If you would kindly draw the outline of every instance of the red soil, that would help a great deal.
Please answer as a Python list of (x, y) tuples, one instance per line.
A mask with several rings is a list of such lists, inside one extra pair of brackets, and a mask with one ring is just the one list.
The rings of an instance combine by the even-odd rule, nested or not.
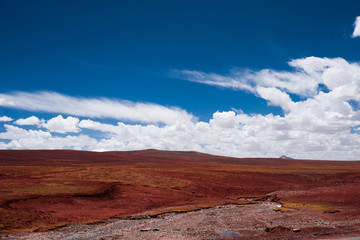
[[(193, 152), (173, 152), (150, 150), (127, 152), (106, 152), (102, 153), (92, 152), (60, 150), (0, 150), (0, 233), (8, 233), (20, 231), (42, 231), (77, 222), (90, 223), (116, 217), (126, 217), (151, 210), (154, 215), (168, 211), (186, 211), (194, 208), (215, 206), (228, 203), (247, 204), (260, 199), (279, 202), (284, 206), (278, 210), (285, 212), (294, 209), (305, 208), (335, 220), (360, 220), (360, 162), (321, 161), (278, 159), (241, 159), (215, 156)], [(279, 228), (269, 229), (268, 234), (286, 230)]]

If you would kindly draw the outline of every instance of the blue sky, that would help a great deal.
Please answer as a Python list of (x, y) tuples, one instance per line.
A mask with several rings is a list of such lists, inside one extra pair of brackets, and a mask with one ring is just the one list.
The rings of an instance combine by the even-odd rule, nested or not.
[[(0, 102), (0, 132), (0, 148), (62, 148), (92, 150), (123, 150), (149, 148), (173, 150), (194, 150), (224, 155), (238, 156), (275, 157), (285, 154), (300, 158), (329, 159), (356, 159), (359, 154), (359, 114), (357, 92), (360, 81), (357, 68), (360, 54), (360, 40), (354, 32), (356, 18), (360, 15), (360, 2), (349, 1), (0, 1), (0, 77), (1, 81)], [(354, 94), (344, 94), (350, 88)], [(273, 150), (274, 143), (280, 146)]]

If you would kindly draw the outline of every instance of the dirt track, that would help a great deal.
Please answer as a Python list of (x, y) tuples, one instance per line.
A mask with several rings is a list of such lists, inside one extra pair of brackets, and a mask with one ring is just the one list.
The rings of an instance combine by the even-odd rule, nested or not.
[(1, 239), (55, 239), (59, 240), (96, 239), (100, 240), (111, 239), (214, 239), (228, 238), (251, 239), (326, 239), (330, 236), (335, 237), (349, 237), (360, 236), (360, 221), (334, 221), (327, 219), (326, 214), (315, 214), (308, 209), (296, 210), (285, 213), (273, 210), (280, 206), (278, 203), (270, 202), (262, 202), (257, 204), (243, 206), (233, 205), (227, 205), (185, 213), (173, 213), (165, 214), (152, 218), (145, 214), (136, 216), (132, 219), (122, 220), (112, 220), (102, 224), (92, 225), (75, 224), (56, 231), (36, 233), (28, 233), (9, 235), (4, 235)]

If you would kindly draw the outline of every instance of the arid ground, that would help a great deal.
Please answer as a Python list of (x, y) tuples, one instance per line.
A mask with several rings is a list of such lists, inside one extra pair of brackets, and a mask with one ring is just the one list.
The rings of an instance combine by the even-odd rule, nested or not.
[(347, 238), (360, 236), (360, 161), (324, 161), (281, 159), (243, 159), (215, 156), (193, 152), (173, 152), (153, 150), (126, 152), (92, 152), (61, 150), (0, 150), (0, 239), (152, 239), (220, 239), (225, 238), (266, 239), (312, 239)]

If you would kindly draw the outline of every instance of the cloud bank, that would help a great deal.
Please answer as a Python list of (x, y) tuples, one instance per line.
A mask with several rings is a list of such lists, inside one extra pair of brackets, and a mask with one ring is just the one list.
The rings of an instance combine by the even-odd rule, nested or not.
[[(341, 58), (325, 58), (309, 57), (290, 61), (291, 71), (280, 71), (265, 69), (259, 71), (245, 70), (234, 70), (226, 75), (187, 70), (179, 71), (179, 75), (187, 80), (218, 87), (250, 92), (267, 101), (269, 105), (279, 106), (284, 111), (284, 116), (253, 114), (231, 111), (215, 112), (208, 122), (197, 121), (195, 117), (181, 109), (150, 104), (127, 102), (117, 100), (76, 98), (50, 92), (4, 94), (0, 94), (0, 105), (37, 112), (43, 111), (69, 115), (64, 117), (60, 115), (46, 120), (34, 116), (24, 119), (17, 119), (14, 124), (4, 123), (5, 130), (0, 133), (0, 148), (15, 149), (50, 149), (59, 148), (104, 151), (154, 148), (166, 150), (190, 150), (222, 155), (241, 157), (278, 157), (284, 154), (296, 158), (347, 160), (360, 160), (360, 64), (350, 63)], [(117, 124), (104, 123), (101, 118), (120, 119)], [(291, 98), (292, 94), (299, 96), (301, 100), (296, 101)], [(123, 122), (129, 119), (143, 124)], [(25, 129), (30, 123), (37, 129)]]
[[(63, 134), (59, 136), (47, 129), (29, 130), (8, 124), (5, 125), (5, 131), (0, 134), (0, 139), (7, 139), (8, 143), (0, 142), (0, 148), (17, 149), (73, 149), (103, 151), (131, 150), (153, 148), (168, 150), (190, 150), (222, 155), (242, 157), (278, 157), (284, 154), (297, 158), (320, 159), (357, 159), (360, 153), (359, 146), (359, 134), (351, 134), (349, 130), (325, 131), (314, 131), (310, 128), (303, 129), (297, 123), (280, 116), (268, 115), (250, 115), (228, 111), (226, 112), (216, 112), (208, 122), (178, 122), (174, 124), (162, 126), (152, 125), (131, 125), (120, 122), (115, 125), (87, 119), (82, 120), (76, 125), (80, 132), (75, 135)], [(83, 133), (86, 129), (102, 133), (99, 138), (89, 136)]]

